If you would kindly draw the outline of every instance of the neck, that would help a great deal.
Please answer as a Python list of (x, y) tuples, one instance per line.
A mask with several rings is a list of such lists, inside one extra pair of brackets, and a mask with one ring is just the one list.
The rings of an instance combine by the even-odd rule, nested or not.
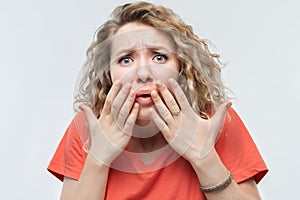
[(128, 148), (137, 153), (145, 153), (154, 151), (160, 149), (166, 145), (167, 143), (161, 133), (159, 133), (155, 135), (148, 138), (142, 138), (132, 137), (128, 145)]

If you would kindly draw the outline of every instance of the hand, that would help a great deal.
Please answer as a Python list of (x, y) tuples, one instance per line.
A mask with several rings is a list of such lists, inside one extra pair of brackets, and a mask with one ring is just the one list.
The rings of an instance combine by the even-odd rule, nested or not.
[[(218, 135), (222, 128), (227, 108), (231, 106), (231, 102), (226, 102), (220, 105), (213, 117), (209, 119), (204, 119), (197, 115), (190, 105), (184, 93), (178, 84), (174, 79), (169, 79), (170, 87), (170, 91), (164, 84), (158, 84), (158, 88), (160, 95), (155, 91), (152, 92), (152, 98), (157, 109), (150, 110), (150, 114), (151, 118), (161, 131), (164, 137), (172, 148), (179, 154), (192, 163), (204, 158), (214, 147)], [(175, 96), (176, 100), (172, 94), (172, 92)]]
[(114, 159), (120, 154), (127, 145), (130, 139), (136, 119), (138, 114), (139, 106), (136, 102), (134, 105), (135, 96), (134, 92), (129, 90), (131, 89), (131, 83), (127, 83), (124, 87), (121, 88), (121, 83), (117, 80), (113, 85), (107, 96), (104, 106), (99, 119), (97, 119), (94, 113), (91, 108), (85, 105), (81, 105), (80, 108), (84, 113), (86, 118), (90, 133), (91, 141), (91, 146), (89, 150), (89, 154), (90, 154), (100, 162), (109, 166)]

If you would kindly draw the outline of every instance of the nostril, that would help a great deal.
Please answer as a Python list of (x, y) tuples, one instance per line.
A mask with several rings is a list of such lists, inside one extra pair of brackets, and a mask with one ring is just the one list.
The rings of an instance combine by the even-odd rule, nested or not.
[(138, 82), (145, 83), (152, 82), (153, 80), (153, 78), (149, 75), (148, 75), (144, 77), (142, 76), (138, 76)]
[(136, 76), (137, 74), (137, 78), (138, 82), (142, 83), (151, 82), (153, 79), (149, 68), (147, 67), (149, 66), (142, 66), (138, 67), (138, 68)]

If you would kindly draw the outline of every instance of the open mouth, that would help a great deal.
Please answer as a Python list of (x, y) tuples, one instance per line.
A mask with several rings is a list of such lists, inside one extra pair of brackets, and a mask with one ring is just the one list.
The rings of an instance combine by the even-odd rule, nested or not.
[(151, 90), (140, 90), (142, 91), (138, 91), (136, 94), (136, 102), (137, 102), (142, 105), (146, 105), (152, 103)]
[(147, 98), (152, 96), (149, 94), (142, 94), (137, 96), (139, 99), (139, 97), (143, 98)]

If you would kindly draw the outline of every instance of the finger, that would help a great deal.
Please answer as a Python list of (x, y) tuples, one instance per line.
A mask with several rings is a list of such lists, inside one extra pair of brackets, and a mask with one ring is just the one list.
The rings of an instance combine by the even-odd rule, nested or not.
[(120, 89), (121, 85), (120, 81), (118, 80), (114, 82), (110, 90), (107, 95), (103, 108), (102, 114), (107, 115), (111, 112), (112, 103), (114, 99), (117, 95)]
[(132, 135), (133, 129), (138, 115), (139, 109), (139, 104), (137, 103), (135, 103), (131, 112), (128, 117), (124, 126), (124, 132), (129, 135)]
[(155, 105), (160, 115), (163, 119), (168, 125), (172, 125), (174, 123), (174, 119), (168, 108), (166, 106), (162, 100), (159, 96), (157, 92), (158, 91), (153, 90), (151, 93), (152, 98)]
[(97, 123), (97, 119), (94, 113), (90, 107), (86, 105), (83, 104), (78, 107), (84, 112), (84, 113), (87, 123), (87, 124), (89, 128), (89, 130), (91, 130), (93, 126)]
[(163, 98), (164, 101), (171, 113), (173, 116), (173, 113), (179, 112), (180, 110), (180, 109), (174, 97), (166, 86), (161, 83), (157, 83), (158, 88), (160, 93)]
[(190, 112), (191, 108), (190, 104), (189, 103), (187, 98), (179, 85), (173, 78), (171, 78), (167, 81), (169, 81), (171, 87), (170, 88), (172, 92), (173, 92), (178, 103), (180, 107), (183, 112)]
[(123, 127), (125, 123), (125, 122), (129, 116), (131, 110), (133, 106), (135, 99), (135, 94), (134, 90), (131, 90), (121, 109), (119, 112), (118, 119), (117, 117), (117, 121), (119, 125), (119, 126)]
[(129, 93), (131, 88), (131, 84), (130, 83), (126, 83), (124, 87), (122, 87), (120, 91), (114, 99), (112, 104), (111, 111), (112, 114), (115, 121), (118, 121), (115, 119), (118, 119), (119, 112), (123, 104)]
[(222, 130), (225, 119), (225, 118), (227, 111), (227, 109), (233, 104), (230, 102), (224, 102), (224, 103), (220, 105), (217, 109), (217, 110), (211, 120), (212, 120), (211, 127), (212, 132), (215, 134), (215, 138), (217, 138), (217, 136)]
[(172, 138), (171, 137), (170, 131), (167, 125), (164, 121), (153, 108), (150, 108), (149, 113), (150, 111), (150, 117), (152, 121), (153, 119), (153, 121), (157, 127), (162, 133), (164, 136), (166, 140), (171, 141)]

